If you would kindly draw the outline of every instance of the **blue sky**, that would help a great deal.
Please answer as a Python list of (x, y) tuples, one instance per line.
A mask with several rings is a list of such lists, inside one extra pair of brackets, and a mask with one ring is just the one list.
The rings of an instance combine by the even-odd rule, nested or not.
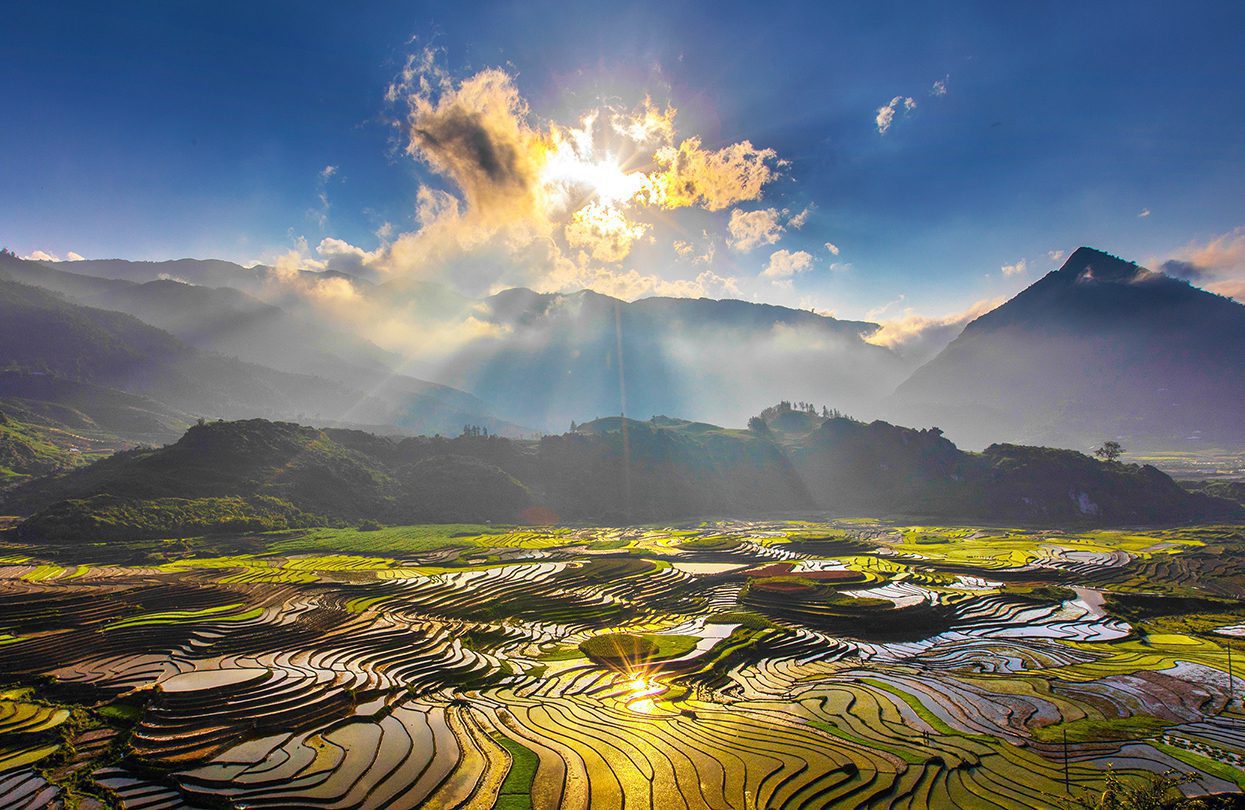
[[(487, 68), (500, 68), (528, 108), (527, 125), (540, 134), (598, 107), (636, 110), (648, 94), (658, 109), (677, 108), (675, 145), (693, 135), (710, 151), (745, 142), (774, 152), (773, 171), (758, 194), (709, 210), (708, 202), (635, 211), (629, 220), (644, 232), (621, 261), (589, 261), (564, 279), (617, 292), (608, 279), (621, 274), (690, 284), (708, 268), (718, 280), (705, 292), (814, 307), (849, 317), (897, 318), (905, 308), (936, 316), (1015, 292), (1056, 265), (1047, 254), (1087, 243), (1139, 261), (1187, 254), (1220, 238), (1236, 245), (1245, 221), (1245, 7), (1238, 3), (860, 4), (653, 3), (649, 4), (460, 3), (272, 4), (8, 4), (0, 41), (5, 60), (0, 89), (7, 113), (0, 129), (0, 241), (21, 253), (157, 259), (190, 256), (270, 262), (294, 249), (314, 263), (320, 241), (330, 236), (372, 253), (399, 234), (416, 233), (420, 187), (447, 192), (468, 208), (463, 189), (426, 153), (403, 151), (412, 136), (398, 125), (408, 107), (384, 97), (409, 58), (432, 46), (447, 95)], [(544, 270), (479, 279), (483, 263), (545, 261), (490, 250), (477, 258), (408, 259), (402, 273), (419, 261), (438, 261), (450, 281), (470, 278), (469, 292), (504, 283), (559, 284)], [(773, 209), (784, 230), (747, 251), (731, 248), (730, 216)], [(761, 276), (779, 250), (810, 256), (806, 267)], [(897, 97), (896, 113), (885, 133), (879, 132), (878, 109)], [(812, 205), (801, 228), (788, 221)]]

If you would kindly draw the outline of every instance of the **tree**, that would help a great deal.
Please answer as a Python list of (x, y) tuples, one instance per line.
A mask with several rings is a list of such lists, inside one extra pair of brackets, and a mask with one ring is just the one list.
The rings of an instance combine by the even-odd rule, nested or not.
[(1106, 463), (1116, 463), (1125, 452), (1119, 442), (1112, 441), (1106, 441), (1098, 448), (1094, 451), (1094, 455)]
[(769, 428), (765, 420), (759, 416), (753, 416), (748, 421), (748, 429), (757, 433), (767, 434), (769, 432)]

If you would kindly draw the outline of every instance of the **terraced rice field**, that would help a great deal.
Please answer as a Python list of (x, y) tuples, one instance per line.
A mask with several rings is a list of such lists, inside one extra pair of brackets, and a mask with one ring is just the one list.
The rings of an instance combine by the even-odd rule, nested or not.
[(1229, 527), (1082, 534), (965, 527), (911, 527), (847, 521), (836, 523), (737, 523), (655, 528), (396, 527), (375, 532), (327, 529), (239, 539), (229, 549), (196, 540), (147, 544), (141, 563), (109, 561), (109, 548), (0, 550), (0, 808), (63, 806), (308, 808), (500, 807), (504, 808), (1053, 807), (1100, 792), (1108, 769), (1129, 784), (1172, 770), (1193, 775), (1182, 790), (1194, 794), (1239, 792), (1245, 781), (1244, 649), (1229, 652), (1245, 621), (1245, 529)]

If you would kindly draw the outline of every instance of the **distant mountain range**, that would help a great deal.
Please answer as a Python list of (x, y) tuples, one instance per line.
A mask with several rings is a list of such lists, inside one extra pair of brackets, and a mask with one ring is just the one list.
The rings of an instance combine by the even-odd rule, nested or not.
[(629, 303), (590, 291), (566, 295), (511, 289), (486, 299), (482, 314), (505, 331), (506, 339), (474, 343), (445, 365), (449, 383), (473, 392), (516, 421), (562, 431), (570, 422), (608, 415), (693, 415), (717, 423), (738, 425), (789, 391), (799, 392), (799, 398), (830, 403), (847, 410), (863, 410), (891, 391), (909, 371), (897, 354), (862, 339), (877, 330), (877, 324), (839, 320), (802, 310), (733, 300), (646, 298)]
[(364, 299), (397, 307), (415, 324), (451, 313), (468, 313), (490, 331), (430, 367), (437, 385), (405, 374), (404, 358), (332, 324), (273, 284), (273, 269), (213, 260), (154, 262), (95, 260), (50, 264), (0, 258), (0, 277), (58, 294), (36, 303), (13, 283), (0, 288), (0, 305), (28, 309), (21, 326), (9, 326), (16, 344), (0, 349), (9, 392), (45, 383), (20, 376), (34, 371), (53, 375), (80, 414), (98, 388), (142, 398), (152, 428), (177, 416), (281, 418), (407, 433), (457, 434), (467, 422), (512, 436), (565, 430), (570, 423), (608, 416), (693, 415), (717, 424), (738, 425), (778, 398), (825, 403), (853, 415), (929, 427), (936, 425), (964, 447), (981, 447), (998, 440), (1086, 449), (1113, 438), (1133, 450), (1245, 449), (1245, 359), (1245, 306), (1090, 248), (1080, 248), (1061, 267), (968, 327), (928, 363), (916, 369), (897, 353), (868, 341), (880, 326), (787, 308), (732, 300), (652, 298), (628, 302), (591, 292), (546, 295), (515, 288), (475, 302), (429, 282), (394, 279), (380, 285), (348, 276)]
[(210, 423), (192, 427), (178, 442), (163, 448), (126, 451), (87, 467), (24, 483), (0, 503), (0, 513), (30, 516), (18, 531), (27, 539), (58, 542), (177, 536), (370, 520), (387, 522), (574, 521), (629, 523), (712, 516), (813, 512), (1051, 525), (1109, 525), (1245, 518), (1240, 504), (1184, 490), (1153, 467), (1100, 462), (1077, 452), (995, 444), (981, 454), (964, 453), (938, 433), (780, 409), (772, 408), (748, 430), (727, 430), (709, 424), (663, 419), (641, 422), (614, 417), (593, 421), (568, 434), (523, 442), (471, 434), (452, 439), (384, 438), (356, 431), (324, 430), (262, 420)]
[(1003, 305), (970, 323), (960, 336), (897, 388), (883, 412), (903, 423), (936, 424), (967, 446), (979, 446), (1002, 437), (1021, 442), (1087, 448), (1104, 439), (1117, 439), (1132, 449), (1245, 448), (1245, 305), (1099, 251), (1083, 247), (1073, 253), (1058, 271), (1052, 272)]
[[(519, 429), (492, 416), (481, 401), (463, 392), (397, 374), (383, 363), (388, 355), (363, 341), (306, 323), (234, 290), (197, 287), (168, 281), (100, 283), (0, 256), (0, 386), (0, 404), (11, 397), (29, 408), (34, 403), (60, 404), (89, 419), (98, 401), (119, 402), (119, 393), (130, 396), (129, 409), (162, 416), (134, 426), (129, 420), (112, 420), (116, 435), (138, 441), (175, 438), (186, 425), (180, 418), (278, 417), (424, 433), (458, 433), (467, 422), (505, 431)], [(177, 332), (177, 336), (117, 310), (128, 309)], [(49, 289), (8, 280), (15, 277), (48, 283)], [(110, 305), (109, 310), (75, 303), (70, 298)], [(270, 367), (236, 357), (271, 361)]]

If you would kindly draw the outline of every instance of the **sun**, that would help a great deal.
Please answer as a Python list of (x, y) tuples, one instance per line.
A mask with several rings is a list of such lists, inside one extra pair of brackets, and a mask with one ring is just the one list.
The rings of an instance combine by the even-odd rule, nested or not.
[(561, 192), (569, 199), (586, 197), (614, 207), (625, 204), (645, 188), (648, 178), (642, 171), (626, 171), (615, 157), (609, 154), (594, 160), (586, 159), (574, 149), (565, 145), (551, 153), (543, 168), (542, 179), (545, 185)]

